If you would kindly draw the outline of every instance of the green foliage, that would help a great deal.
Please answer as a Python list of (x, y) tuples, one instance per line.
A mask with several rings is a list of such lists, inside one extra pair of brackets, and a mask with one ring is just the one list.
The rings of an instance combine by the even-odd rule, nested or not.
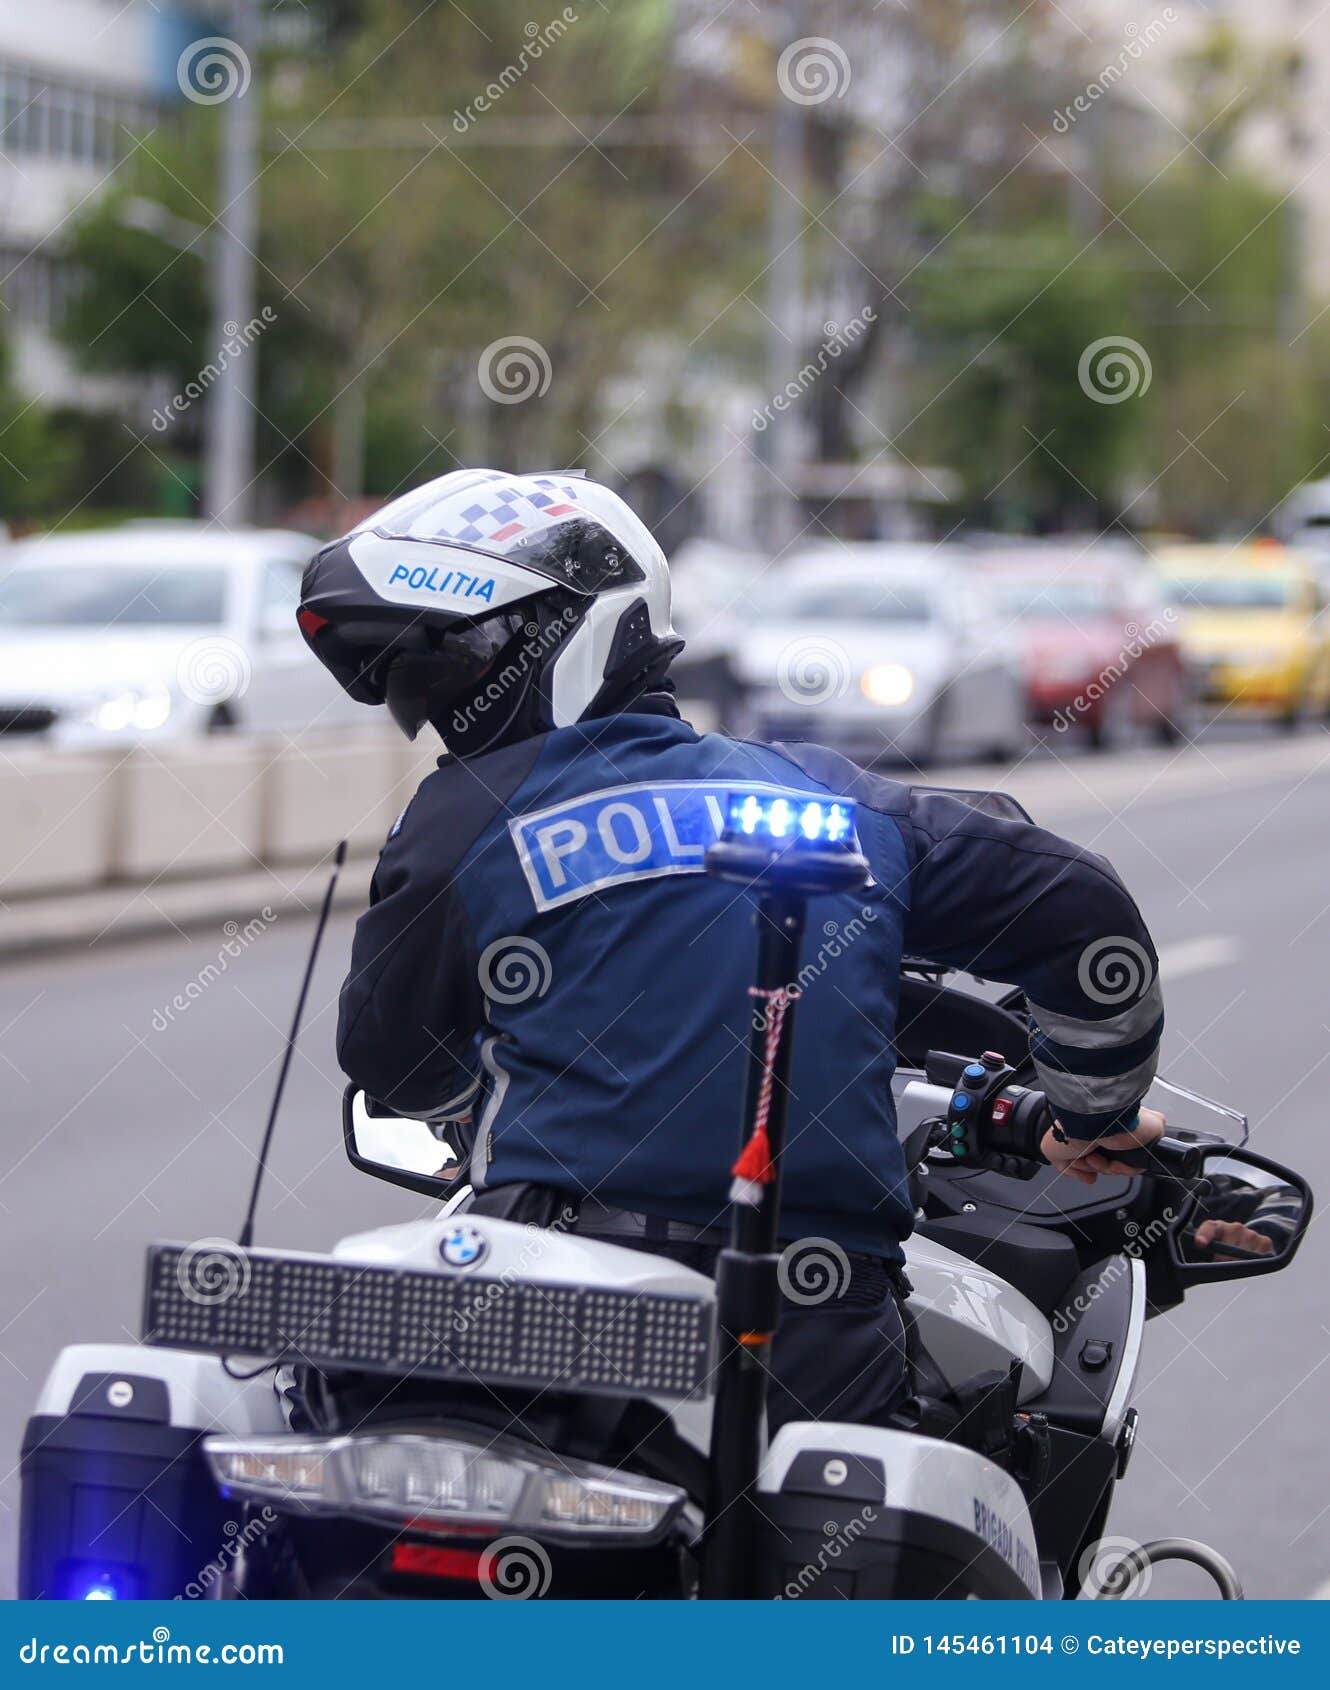
[[(1050, 120), (1107, 62), (1046, 0), (944, 0), (911, 9), (819, 0), (809, 11), (818, 33), (847, 42), (858, 90), (880, 78), (909, 121), (836, 101), (806, 109), (803, 268), (813, 322), (871, 303), (880, 319), (809, 398), (805, 417), (824, 456), (874, 452), (891, 435), (913, 462), (957, 469), (968, 514), (1005, 526), (1154, 521), (1204, 530), (1257, 524), (1295, 480), (1328, 464), (1330, 325), (1301, 294), (1300, 230), (1284, 188), (1254, 175), (1242, 143), (1249, 121), (1288, 117), (1298, 61), (1277, 39), (1252, 46), (1224, 25), (1177, 56), (1187, 146), (1115, 90), (1060, 138)], [(458, 461), (585, 462), (606, 420), (606, 389), (654, 342), (678, 351), (649, 400), (658, 436), (686, 442), (694, 423), (680, 395), (688, 362), (765, 382), (768, 181), (765, 127), (777, 104), (773, 41), (761, 14), (738, 20), (736, 57), (702, 69), (673, 50), (681, 10), (665, 0), (533, 10), (527, 0), (311, 0), (312, 43), (265, 50), (258, 305), (273, 315), (257, 344), (259, 447), (270, 503), (388, 492)], [(221, 109), (185, 106), (116, 173), (112, 188), (72, 226), (72, 252), (87, 278), (64, 332), (87, 369), (143, 372), (177, 393), (213, 358), (208, 228), (214, 217)], [(0, 387), (0, 447), (28, 481), (0, 464), (0, 490), (12, 511), (58, 497), (58, 465), (82, 461), (75, 499), (95, 485), (106, 441), (15, 409)], [(197, 460), (206, 400), (191, 407), (95, 497), (180, 498)], [(516, 337), (540, 344), (551, 375), (542, 393), (510, 406), (487, 396), (476, 372), (485, 349)], [(1096, 402), (1080, 378), (1086, 347), (1110, 336), (1138, 342), (1150, 364), (1150, 385), (1119, 404)], [(736, 139), (721, 151), (694, 142), (704, 120)], [(625, 114), (613, 145), (589, 126)]]
[[(580, 125), (626, 110), (635, 123), (677, 116), (666, 35), (673, 10), (661, 0), (533, 14), (525, 0), (487, 0), (426, 9), (402, 0), (318, 9), (324, 51), (280, 56), (266, 66), (259, 289), (275, 320), (259, 344), (260, 458), (285, 494), (331, 495), (339, 463), (362, 462), (365, 492), (388, 494), (407, 477), (448, 466), (454, 454), (516, 463), (581, 459), (606, 379), (625, 368), (653, 329), (686, 335), (739, 291), (735, 266), (760, 219), (761, 201), (735, 191), (758, 166), (741, 163), (720, 180), (708, 181), (708, 161), (681, 148), (601, 143)], [(73, 238), (88, 281), (66, 335), (90, 367), (151, 371), (177, 391), (211, 358), (206, 241), (180, 253), (164, 238), (124, 225), (145, 198), (186, 222), (209, 223), (215, 204), (213, 146), (220, 114), (192, 110), (119, 172), (124, 183), (81, 221)], [(516, 406), (485, 397), (477, 364), (491, 343), (518, 336), (539, 342), (552, 370), (547, 391)], [(171, 425), (184, 441), (196, 440), (202, 405)]]
[(72, 445), (49, 413), (39, 404), (18, 394), (11, 384), (2, 345), (0, 348), (0, 521), (12, 526), (47, 511), (63, 493), (71, 465)]
[(1007, 521), (1013, 514), (1042, 526), (1094, 518), (1110, 500), (1143, 427), (1143, 401), (1100, 403), (1088, 397), (1077, 376), (1083, 352), (1095, 339), (1133, 334), (1127, 271), (1111, 252), (1085, 254), (1068, 233), (1052, 227), (1019, 235), (963, 237), (948, 244), (945, 258), (923, 268), (918, 284), (916, 313), (925, 338), (924, 372), (916, 383), (916, 423), (906, 449), (952, 465), (961, 473), (971, 515)]

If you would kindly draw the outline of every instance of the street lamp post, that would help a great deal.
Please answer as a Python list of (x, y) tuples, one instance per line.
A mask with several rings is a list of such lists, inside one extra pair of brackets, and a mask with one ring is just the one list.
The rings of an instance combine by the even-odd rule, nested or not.
[[(260, 96), (256, 73), (257, 19), (253, 0), (232, 0), (229, 19), (233, 40), (252, 68), (247, 85), (224, 101), (219, 210), (213, 247), (213, 344), (220, 349), (253, 319), (255, 294), (254, 255), (258, 232), (257, 164), (259, 136)], [(211, 390), (206, 427), (204, 505), (207, 518), (230, 527), (249, 521), (255, 471), (256, 355), (251, 347), (243, 355), (219, 360), (219, 375)]]

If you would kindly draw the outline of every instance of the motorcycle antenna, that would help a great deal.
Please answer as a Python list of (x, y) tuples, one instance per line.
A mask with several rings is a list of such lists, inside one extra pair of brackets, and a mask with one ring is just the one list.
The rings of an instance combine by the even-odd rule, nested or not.
[(300, 1028), (308, 992), (321, 943), (331, 910), (340, 871), (346, 859), (347, 843), (344, 839), (337, 846), (333, 856), (333, 865), (318, 918), (290, 1028), (285, 1044), (276, 1085), (263, 1137), (245, 1218), (237, 1243), (242, 1250), (252, 1247), (257, 1205), (270, 1151), (275, 1125)]

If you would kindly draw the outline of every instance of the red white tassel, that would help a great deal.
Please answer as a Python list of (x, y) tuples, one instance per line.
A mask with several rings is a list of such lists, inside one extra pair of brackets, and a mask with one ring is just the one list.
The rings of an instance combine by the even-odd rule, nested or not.
[(762, 1079), (756, 1106), (754, 1129), (732, 1169), (733, 1181), (729, 1193), (731, 1202), (755, 1208), (761, 1205), (763, 1187), (771, 1183), (775, 1176), (767, 1130), (774, 1077), (774, 1068), (785, 1016), (792, 995), (784, 988), (765, 993), (753, 987), (749, 995), (766, 998), (768, 1005)]

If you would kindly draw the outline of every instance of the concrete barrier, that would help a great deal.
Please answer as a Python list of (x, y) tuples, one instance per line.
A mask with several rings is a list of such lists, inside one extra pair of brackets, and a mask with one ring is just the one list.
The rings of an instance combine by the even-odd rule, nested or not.
[(354, 853), (378, 851), (401, 804), (394, 808), (401, 777), (401, 759), (396, 745), (386, 735), (372, 731), (361, 734), (322, 735), (304, 739), (273, 757), (266, 768), (262, 855), (265, 862), (280, 863), (309, 860), (323, 855), (344, 837)]
[(104, 879), (108, 871), (120, 773), (115, 760), (105, 755), (61, 755), (26, 747), (4, 751), (0, 758), (0, 898), (86, 887)]
[(262, 861), (264, 789), (274, 758), (284, 762), (289, 752), (276, 752), (268, 741), (248, 737), (216, 735), (195, 742), (136, 748), (116, 770), (117, 810), (114, 845), (107, 869), (112, 877), (138, 881), (258, 866)]
[(432, 735), (415, 745), (376, 728), (360, 732), (319, 733), (292, 740), (267, 736), (226, 735), (92, 754), (29, 745), (0, 754), (0, 902), (102, 887), (213, 876), (271, 866), (317, 862), (345, 837), (355, 855), (371, 856), (440, 752)]

